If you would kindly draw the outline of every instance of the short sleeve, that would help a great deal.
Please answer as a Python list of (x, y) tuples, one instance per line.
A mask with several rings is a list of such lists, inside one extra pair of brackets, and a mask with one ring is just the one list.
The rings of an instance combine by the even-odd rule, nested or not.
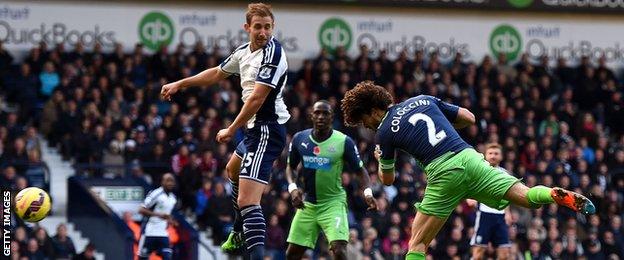
[[(301, 156), (296, 146), (297, 145), (299, 133), (297, 133), (292, 139), (288, 149), (289, 149), (288, 157), (287, 162), (291, 169), (296, 169), (299, 164), (301, 160)], [(294, 143), (294, 148), (293, 146)]]
[(284, 83), (285, 79), (285, 75), (288, 68), (287, 62), (280, 44), (276, 41), (271, 41), (263, 50), (263, 55), (256, 79), (256, 83), (260, 83), (268, 86), (272, 88), (276, 88), (280, 86)]
[(358, 170), (362, 168), (363, 167), (363, 163), (360, 157), (357, 147), (355, 143), (351, 138), (347, 136), (345, 140), (344, 154), (343, 156), (345, 161), (350, 167), (350, 169), (354, 170)]
[(150, 192), (149, 192), (141, 206), (146, 208), (149, 209), (153, 207), (156, 204), (157, 198), (162, 192), (160, 192), (162, 191), (157, 189)]
[(382, 170), (385, 170), (394, 168), (395, 160), (395, 148), (389, 139), (385, 137), (383, 132), (381, 130), (376, 137), (377, 141), (377, 147), (381, 151), (381, 155), (379, 163)]
[(224, 72), (228, 74), (239, 74), (240, 72), (239, 61), (240, 63), (240, 55), (241, 51), (245, 49), (248, 45), (249, 44), (245, 44), (240, 46), (229, 55), (219, 66), (220, 69)]
[(434, 101), (435, 103), (442, 112), (447, 119), (451, 122), (453, 122), (456, 120), (459, 109), (459, 106), (445, 102), (440, 99), (435, 97), (430, 97), (435, 100)]

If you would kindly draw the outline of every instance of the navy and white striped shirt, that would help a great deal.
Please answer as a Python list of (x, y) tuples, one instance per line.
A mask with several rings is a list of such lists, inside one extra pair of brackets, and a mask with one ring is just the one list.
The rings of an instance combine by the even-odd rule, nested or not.
[(256, 114), (247, 124), (248, 128), (252, 128), (256, 122), (263, 123), (276, 122), (280, 124), (286, 123), (290, 117), (289, 113), (282, 97), (282, 93), (287, 80), (288, 65), (286, 55), (277, 39), (271, 37), (266, 46), (252, 52), (250, 48), (250, 43), (246, 43), (240, 46), (228, 57), (220, 64), (219, 68), (226, 73), (231, 74), (239, 75), (241, 80), (242, 94), (242, 99), (244, 103), (252, 93), (256, 82), (273, 88), (262, 106)]

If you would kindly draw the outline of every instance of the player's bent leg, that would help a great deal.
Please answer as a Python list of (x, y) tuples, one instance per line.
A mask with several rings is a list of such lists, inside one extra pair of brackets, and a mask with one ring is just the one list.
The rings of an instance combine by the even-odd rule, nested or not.
[(253, 180), (241, 178), (239, 181), (239, 194), (237, 202), (241, 210), (241, 212), (244, 207), (252, 205), (259, 205), (260, 203), (263, 192), (267, 185)]
[(168, 249), (163, 249), (160, 254), (162, 258), (162, 260), (171, 260), (172, 258), (172, 249), (170, 248), (166, 248)]
[(472, 247), (472, 259), (475, 260), (480, 260), (484, 259), (485, 251), (486, 251), (486, 247), (478, 245)]
[(298, 260), (302, 259), (305, 252), (308, 248), (303, 246), (291, 243), (290, 242), (286, 251), (286, 259), (289, 260)]
[(425, 253), (431, 242), (444, 224), (447, 218), (454, 210), (461, 200), (466, 198), (468, 191), (469, 179), (465, 173), (465, 169), (463, 155), (450, 153), (442, 156), (428, 164), (425, 168), (428, 184), (422, 202), (415, 205), (417, 209), (417, 213), (412, 225), (412, 234), (409, 244), (409, 252), (406, 257), (407, 260), (425, 259)]
[(330, 251), (333, 259), (336, 260), (346, 260), (346, 249), (348, 242), (344, 240), (339, 240), (335, 241), (330, 242)]
[(567, 207), (575, 211), (584, 213), (585, 214), (595, 214), (595, 205), (587, 198), (580, 194), (559, 188), (549, 188), (541, 185), (530, 188), (521, 183), (516, 183), (509, 189), (505, 195), (505, 198), (515, 204), (528, 208), (538, 208), (542, 205), (554, 203)]
[(160, 249), (158, 253), (159, 253), (162, 258), (162, 260), (171, 260), (172, 258), (172, 250), (170, 246), (170, 242), (168, 237), (164, 237), (159, 240), (159, 245)]
[(240, 170), (242, 161), (242, 156), (238, 155), (238, 153), (233, 153), (230, 159), (226, 165), (226, 170), (230, 181), (238, 183)]
[(262, 194), (266, 186), (267, 185), (250, 179), (246, 179), (240, 178), (239, 183), (240, 187), (238, 201), (243, 222), (243, 229), (245, 241), (251, 260), (264, 259), (264, 243), (266, 231), (266, 225), (260, 202)]
[(171, 258), (173, 254), (173, 249), (172, 251), (171, 246), (169, 243), (169, 238), (167, 237), (163, 237), (158, 239), (158, 249), (159, 247), (158, 253), (162, 259), (163, 260), (171, 260)]
[[(528, 194), (530, 189), (525, 185), (521, 183), (517, 183), (510, 187), (506, 193), (504, 198), (514, 204), (520, 206), (527, 208), (539, 208), (543, 204), (549, 204), (555, 202), (551, 199), (549, 201), (539, 196), (541, 193), (539, 189), (534, 190), (538, 193), (534, 193), (532, 201), (529, 201)], [(536, 203), (543, 200), (546, 203)]]
[(149, 238), (143, 235), (142, 235), (139, 240), (138, 245), (138, 250), (137, 255), (139, 260), (145, 260), (149, 259), (149, 256), (153, 250), (154, 245), (153, 247), (154, 242), (152, 238), (151, 237)]
[(317, 222), (323, 231), (327, 239), (330, 243), (330, 252), (334, 260), (335, 259), (346, 259), (346, 246), (349, 239), (349, 226), (347, 214), (347, 206), (346, 201), (333, 201), (331, 202), (327, 202), (317, 206)]
[[(244, 157), (244, 151), (237, 147), (236, 151), (232, 155), (226, 166), (226, 170), (232, 186), (232, 202), (235, 214), (235, 220), (234, 218), (233, 228), (225, 242), (221, 245), (221, 249), (225, 252), (231, 254), (238, 253), (244, 244), (244, 240), (242, 232), (242, 219), (237, 201), (239, 189), (239, 174), (243, 155)], [(241, 147), (240, 143), (238, 147)], [(244, 145), (242, 145), (243, 149)]]
[(247, 250), (252, 260), (260, 259), (264, 259), (264, 242), (266, 234), (266, 224), (260, 203), (263, 192), (270, 179), (273, 163), (281, 154), (285, 146), (286, 138), (286, 129), (284, 125), (274, 124), (257, 124), (252, 128), (247, 130), (244, 141), (246, 149), (245, 156), (239, 177), (239, 192), (238, 201), (243, 221), (243, 229)]
[(303, 256), (307, 248), (315, 248), (317, 239), (321, 229), (317, 223), (317, 206), (311, 203), (305, 202), (305, 209), (297, 209), (291, 223), (289, 233), (287, 239), (289, 246), (287, 250), (287, 259), (301, 259)]
[(446, 221), (446, 219), (430, 215), (426, 215), (419, 211), (417, 213), (412, 225), (412, 234), (411, 238), (409, 242), (409, 252), (406, 258), (408, 260), (424, 260), (426, 251), (430, 244), (442, 227)]

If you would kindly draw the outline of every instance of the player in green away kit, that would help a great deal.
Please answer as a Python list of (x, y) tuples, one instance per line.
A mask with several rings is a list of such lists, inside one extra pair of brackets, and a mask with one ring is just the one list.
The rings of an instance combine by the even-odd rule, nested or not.
[[(314, 248), (320, 231), (323, 231), (330, 243), (330, 251), (334, 259), (346, 259), (346, 248), (349, 237), (349, 228), (347, 218), (347, 204), (346, 193), (342, 186), (341, 178), (345, 162), (361, 177), (364, 187), (369, 187), (369, 176), (360, 159), (357, 149), (353, 140), (341, 132), (332, 129), (333, 110), (328, 102), (324, 101), (314, 103), (312, 116), (313, 128), (301, 131), (294, 135), (289, 147), (288, 165), (286, 171), (286, 177), (290, 184), (288, 188), (294, 206), (297, 210), (292, 222), (288, 238), (287, 259), (301, 259), (307, 248)], [(366, 188), (363, 193), (370, 210), (376, 210), (377, 206), (370, 188)], [(297, 188), (296, 179), (302, 179), (302, 188)], [(299, 178), (293, 176), (300, 163), (302, 167), (297, 171)]]
[(460, 137), (455, 128), (459, 129), (475, 123), (475, 117), (469, 110), (444, 102), (432, 96), (420, 95), (393, 105), (392, 96), (383, 88), (369, 81), (360, 82), (354, 89), (348, 91), (342, 101), (342, 109), (346, 125), (362, 125), (377, 132), (375, 137), (379, 148), (378, 152), (381, 178), (384, 184), (391, 185), (394, 180), (395, 150), (400, 149), (412, 155), (420, 164), (427, 176), (427, 185), (422, 203), (416, 203), (417, 213), (412, 226), (412, 236), (409, 242), (409, 252), (406, 259), (425, 259), (426, 250), (449, 216), (459, 203), (466, 198), (474, 199), (492, 208), (502, 209), (511, 203), (528, 208), (538, 208), (542, 205), (555, 203), (586, 214), (595, 214), (595, 208), (592, 202), (582, 195), (559, 188), (550, 188), (543, 186), (528, 188), (516, 178), (508, 174), (503, 174), (484, 160), (483, 155), (477, 152)]

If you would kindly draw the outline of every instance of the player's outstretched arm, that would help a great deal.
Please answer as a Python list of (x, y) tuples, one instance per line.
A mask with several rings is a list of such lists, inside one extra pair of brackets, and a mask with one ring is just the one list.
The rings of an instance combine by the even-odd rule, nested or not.
[(467, 109), (466, 108), (460, 107), (458, 111), (457, 116), (453, 125), (456, 129), (461, 129), (473, 124), (475, 124), (476, 120), (474, 114)]
[(164, 85), (161, 90), (161, 97), (165, 100), (171, 100), (171, 96), (181, 90), (187, 87), (192, 86), (205, 86), (214, 84), (223, 79), (227, 78), (230, 74), (224, 72), (221, 68), (217, 67), (213, 67), (195, 75), (179, 80), (175, 82)]
[(237, 116), (233, 123), (227, 128), (223, 129), (218, 132), (216, 137), (218, 142), (223, 143), (229, 142), (233, 136), (236, 131), (252, 118), (252, 116), (256, 114), (268, 96), (272, 89), (270, 86), (260, 83), (256, 83), (253, 91), (244, 104), (240, 112)]

